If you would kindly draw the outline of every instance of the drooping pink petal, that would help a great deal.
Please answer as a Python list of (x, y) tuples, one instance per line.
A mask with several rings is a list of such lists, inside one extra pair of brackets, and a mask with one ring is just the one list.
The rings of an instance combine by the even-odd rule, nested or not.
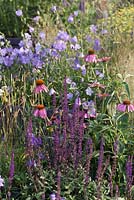
[(41, 90), (46, 92), (47, 93), (48, 92), (48, 88), (43, 84), (42, 86), (41, 84)]
[(90, 54), (92, 55), (87, 55), (84, 57), (84, 61), (87, 62), (92, 63), (96, 63), (97, 61), (97, 55), (95, 54)]
[(134, 105), (133, 104), (129, 104), (131, 105), (128, 105), (128, 112), (133, 112), (134, 110)]
[(40, 110), (39, 111), (39, 117), (43, 118), (44, 119), (48, 118), (47, 117), (47, 113), (45, 108)]
[(103, 57), (98, 59), (97, 58), (97, 62), (106, 62), (110, 60), (112, 58), (110, 57)]
[(117, 106), (117, 110), (121, 112), (125, 112), (126, 110), (126, 105), (122, 104), (118, 104)]
[(33, 92), (36, 94), (40, 93), (41, 91), (40, 86), (36, 86)]
[(45, 91), (46, 92), (48, 92), (48, 88), (43, 84), (41, 85), (37, 85), (34, 90), (33, 92), (37, 94)]
[(37, 109), (35, 109), (33, 114), (35, 117), (39, 117), (39, 110)]

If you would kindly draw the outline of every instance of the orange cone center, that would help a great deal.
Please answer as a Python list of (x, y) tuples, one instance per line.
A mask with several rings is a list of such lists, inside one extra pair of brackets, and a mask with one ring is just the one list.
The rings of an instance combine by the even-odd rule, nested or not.
[(93, 49), (89, 49), (88, 52), (89, 55), (91, 55), (95, 54), (95, 51)]
[(45, 108), (44, 105), (40, 104), (35, 107), (40, 110)]
[(38, 79), (37, 81), (36, 79), (36, 85), (40, 85), (44, 84), (44, 81), (42, 79)]
[(130, 105), (130, 101), (128, 100), (124, 100), (123, 103), (125, 105)]

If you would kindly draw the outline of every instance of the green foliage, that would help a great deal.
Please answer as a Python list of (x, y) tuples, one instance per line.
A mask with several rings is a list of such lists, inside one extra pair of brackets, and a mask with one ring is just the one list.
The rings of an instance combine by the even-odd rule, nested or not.
[[(30, 24), (35, 27), (35, 32), (31, 33), (31, 41), (33, 45), (29, 48), (25, 47), (22, 51), (27, 49), (33, 55), (40, 61), (40, 51), (48, 56), (43, 58), (43, 65), (41, 69), (40, 66), (33, 67), (33, 63), (23, 64), (18, 62), (18, 56), (12, 66), (8, 67), (1, 65), (0, 96), (0, 133), (1, 138), (0, 149), (0, 174), (4, 179), (5, 183), (1, 190), (3, 200), (8, 198), (9, 191), (11, 194), (11, 199), (33, 200), (44, 199), (43, 194), (49, 200), (52, 192), (56, 193), (60, 190), (60, 195), (68, 200), (96, 200), (99, 194), (103, 200), (108, 200), (112, 199), (110, 189), (109, 178), (112, 174), (112, 182), (114, 189), (118, 185), (120, 192), (120, 196), (125, 197), (127, 193), (126, 163), (129, 155), (133, 155), (134, 139), (133, 124), (134, 114), (126, 111), (122, 113), (116, 110), (117, 103), (122, 103), (125, 98), (130, 99), (130, 94), (129, 85), (115, 67), (113, 58), (108, 62), (98, 62), (94, 63), (85, 62), (83, 56), (87, 54), (89, 48), (93, 48), (94, 42), (97, 38), (100, 42), (101, 46), (100, 50), (96, 51), (97, 59), (106, 56), (112, 56), (116, 54), (116, 46), (113, 45), (113, 41), (120, 37), (119, 33), (123, 34), (127, 32), (130, 33), (132, 26), (132, 17), (133, 7), (125, 8), (114, 13), (109, 17), (106, 25), (103, 24), (103, 20), (98, 21), (96, 34), (90, 30), (90, 25), (97, 23), (95, 9), (93, 5), (88, 3), (84, 14), (80, 10), (72, 23), (68, 23), (68, 18), (74, 11), (78, 10), (79, 1), (68, 1), (68, 6), (64, 8), (62, 3), (57, 1), (26, 1), (1, 1), (0, 21), (1, 25), (1, 31), (6, 32), (5, 36), (19, 36), (27, 30), (33, 17), (37, 15), (42, 15), (38, 25)], [(67, 32), (71, 38), (77, 36), (80, 49), (74, 50), (71, 46), (70, 40), (66, 43), (67, 49), (63, 52), (58, 51), (58, 56), (52, 57), (48, 54), (53, 51), (52, 44), (57, 31), (62, 30)], [(96, 112), (95, 118), (91, 116), (77, 122), (72, 112), (74, 103), (77, 97), (80, 97), (82, 102), (90, 101), (94, 101)], [(33, 91), (36, 86), (36, 79), (42, 79), (49, 90), (52, 88), (56, 91), (55, 95), (51, 96), (46, 92), (34, 94)], [(77, 154), (81, 137), (78, 133), (85, 126), (81, 143), (82, 155), (76, 166), (73, 152), (65, 152), (72, 145)], [(98, 181), (96, 177), (100, 153), (100, 143), (102, 137), (105, 142), (102, 163), (102, 168), (103, 174)], [(37, 105), (42, 103), (49, 114), (48, 118), (43, 119), (33, 116), (33, 112)], [(86, 148), (86, 143), (90, 137), (93, 141), (93, 152), (90, 167), (90, 171), (87, 175), (87, 156), (90, 155)], [(11, 188), (8, 179), (9, 176), (12, 148), (15, 152), (15, 171)], [(73, 118), (69, 121), (76, 122), (70, 127), (64, 120), (66, 101), (68, 101), (68, 116)], [(42, 29), (50, 37), (50, 41), (44, 41), (39, 38), (39, 33)], [(82, 73), (81, 67), (74, 69), (74, 60), (79, 58), (79, 66), (84, 66), (86, 70), (86, 74)], [(31, 119), (33, 127), (30, 134), (36, 138), (29, 139), (27, 135), (28, 129), (28, 123)], [(15, 14), (16, 9), (22, 9), (24, 14), (23, 18), (18, 18)], [(76, 87), (64, 84), (65, 77), (70, 78)], [(74, 134), (76, 136), (74, 144), (70, 139), (70, 133), (73, 129), (77, 130)], [(66, 92), (73, 94), (72, 100), (64, 100)], [(1, 53), (5, 46), (12, 48), (7, 41), (4, 45), (1, 39)], [(57, 11), (53, 13), (49, 11), (52, 5), (57, 5)], [(13, 50), (1, 56), (1, 60), (11, 55)], [(119, 143), (116, 156), (114, 143), (117, 139)], [(55, 144), (54, 138), (58, 131), (58, 147)], [(39, 147), (36, 143), (38, 137), (41, 137), (42, 143)], [(93, 94), (88, 94), (85, 92), (88, 87), (91, 87)], [(87, 35), (91, 37), (92, 41), (90, 42), (86, 40)], [(60, 123), (53, 121), (55, 114)], [(79, 106), (80, 111), (85, 111), (82, 104)], [(64, 159), (64, 153), (69, 154), (69, 158)], [(101, 34), (106, 27), (108, 34)], [(57, 177), (60, 170), (60, 181), (58, 182)], [(97, 69), (104, 77), (97, 75)], [(56, 106), (53, 105), (54, 97), (56, 98)], [(88, 182), (84, 182), (86, 174), (88, 178)], [(57, 156), (57, 164), (54, 163), (54, 158)], [(96, 86), (91, 86), (93, 83), (100, 83)], [(8, 88), (3, 89), (3, 86), (11, 86)], [(116, 168), (113, 175), (112, 172), (114, 167)], [(128, 18), (130, 18), (130, 22), (126, 23)], [(54, 154), (59, 149), (58, 155)], [(51, 32), (55, 32), (52, 38)], [(31, 139), (33, 144), (29, 145)], [(117, 27), (120, 32), (116, 31)], [(132, 194), (134, 189), (132, 188)]]
[[(45, 12), (44, 13), (48, 11), (48, 6), (50, 2), (49, 0), (49, 3), (45, 1), (46, 2), (39, 0), (24, 0), (26, 1), (18, 0), (1, 0), (0, 3), (0, 31), (4, 33), (6, 37), (21, 37), (23, 32), (24, 33), (27, 32), (30, 24), (32, 20), (32, 18), (40, 14), (41, 11)], [(23, 16), (21, 17), (16, 16), (16, 15), (15, 11), (19, 9), (22, 10), (23, 14)]]

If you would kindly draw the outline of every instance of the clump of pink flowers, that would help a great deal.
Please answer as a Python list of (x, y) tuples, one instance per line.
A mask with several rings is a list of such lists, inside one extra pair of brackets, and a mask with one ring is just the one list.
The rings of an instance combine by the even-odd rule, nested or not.
[(123, 103), (117, 105), (117, 110), (121, 112), (133, 112), (134, 110), (134, 105), (132, 104), (131, 103), (129, 100), (124, 100)]
[(36, 79), (36, 87), (34, 89), (34, 93), (38, 94), (39, 93), (44, 92), (42, 91), (48, 92), (48, 89), (46, 85), (45, 85), (43, 80), (42, 79), (38, 79), (37, 81)]
[(47, 118), (47, 112), (44, 106), (45, 105), (40, 104), (38, 105), (37, 105), (35, 109), (33, 114), (35, 117), (39, 117), (45, 119)]

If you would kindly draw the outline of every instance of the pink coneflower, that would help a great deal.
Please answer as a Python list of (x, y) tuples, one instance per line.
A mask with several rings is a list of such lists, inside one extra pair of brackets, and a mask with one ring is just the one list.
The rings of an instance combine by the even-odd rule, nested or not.
[(47, 112), (44, 106), (45, 105), (40, 104), (38, 105), (37, 105), (35, 110), (34, 111), (33, 115), (36, 117), (39, 117), (45, 119), (47, 118)]
[(34, 93), (38, 94), (39, 93), (44, 92), (42, 91), (48, 92), (48, 89), (45, 85), (43, 80), (42, 79), (38, 79), (37, 81), (36, 79), (36, 86), (34, 90)]
[(130, 112), (134, 111), (134, 105), (132, 104), (131, 103), (129, 100), (124, 100), (123, 103), (117, 105), (117, 110), (121, 112)]
[(88, 85), (91, 87), (94, 87), (103, 88), (104, 90), (105, 86), (106, 85), (101, 84), (98, 82), (94, 82)]
[(101, 57), (103, 58), (99, 58), (98, 57), (97, 62), (106, 62), (110, 60), (112, 58), (110, 57)]
[(97, 56), (94, 51), (93, 49), (89, 49), (88, 54), (84, 57), (84, 61), (87, 62), (92, 63), (96, 63), (97, 61)]

